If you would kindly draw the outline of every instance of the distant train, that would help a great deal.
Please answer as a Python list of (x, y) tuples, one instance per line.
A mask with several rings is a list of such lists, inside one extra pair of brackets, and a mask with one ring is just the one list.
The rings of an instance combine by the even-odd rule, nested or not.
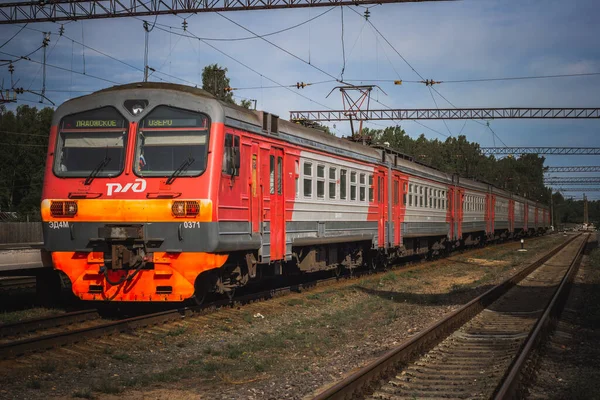
[(236, 288), (266, 276), (296, 274), (328, 270), (336, 272), (361, 266), (376, 268), (394, 258), (422, 254), (436, 255), (463, 245), (474, 245), (504, 238), (542, 233), (551, 225), (547, 207), (486, 184), (457, 177), (414, 162), (391, 149), (365, 146), (280, 119), (276, 115), (246, 109), (219, 101), (203, 90), (174, 84), (138, 83), (113, 87), (68, 101), (56, 110), (51, 129), (41, 206), (43, 219), (45, 248), (51, 255), (54, 268), (69, 279), (74, 294), (84, 300), (105, 300), (132, 302), (202, 300), (207, 292), (231, 294)]

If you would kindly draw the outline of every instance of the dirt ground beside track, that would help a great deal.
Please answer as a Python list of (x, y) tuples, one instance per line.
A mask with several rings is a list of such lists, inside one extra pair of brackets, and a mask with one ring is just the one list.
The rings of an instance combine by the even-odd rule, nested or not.
[(348, 280), (306, 292), (220, 311), (213, 314), (184, 320), (178, 323), (95, 340), (41, 354), (0, 362), (0, 398), (36, 398), (167, 399), (300, 399), (370, 361), (509, 276), (566, 239), (562, 234), (527, 241), (528, 252), (517, 252), (518, 243), (477, 250), (434, 262), (420, 264), (360, 279)]
[(526, 399), (566, 399), (575, 400), (600, 399), (600, 323), (600, 249), (595, 249), (588, 256), (584, 256), (580, 269), (576, 277), (568, 300), (556, 330), (539, 355), (537, 366), (537, 372), (533, 383), (527, 388)]

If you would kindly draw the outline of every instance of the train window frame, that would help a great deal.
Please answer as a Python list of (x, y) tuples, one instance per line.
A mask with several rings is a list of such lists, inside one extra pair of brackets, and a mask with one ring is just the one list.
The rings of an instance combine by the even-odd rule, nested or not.
[(348, 190), (347, 189), (348, 183), (347, 174), (348, 170), (341, 167), (340, 172), (340, 200), (347, 200), (347, 194)]
[(316, 173), (316, 198), (319, 200), (325, 200), (326, 196), (325, 179), (325, 169), (326, 169), (325, 165), (321, 164), (317, 164)]
[[(312, 169), (313, 163), (309, 161), (304, 161), (303, 164), (303, 197), (308, 199), (312, 199), (313, 195), (313, 167)], [(307, 165), (309, 168), (309, 172), (307, 175)], [(308, 193), (307, 191), (308, 188)]]
[(356, 201), (357, 199), (357, 172), (355, 171), (350, 171), (350, 201)]
[(239, 172), (241, 164), (240, 160), (241, 158), (241, 144), (240, 135), (230, 132), (225, 133), (224, 148), (223, 157), (222, 174), (230, 176), (239, 176)]
[(369, 174), (368, 177), (368, 188), (369, 186), (368, 193), (369, 191), (368, 200), (369, 202), (373, 202), (374, 200), (374, 189), (373, 185), (374, 181), (373, 174)]
[(365, 202), (366, 200), (366, 174), (364, 173), (360, 173), (359, 178), (359, 186), (360, 184), (359, 191), (359, 201), (361, 202)]
[[(60, 120), (58, 127), (55, 143), (55, 150), (53, 155), (52, 170), (54, 175), (61, 178), (77, 178), (88, 177), (92, 171), (74, 171), (74, 173), (63, 173), (68, 171), (61, 171), (62, 158), (64, 146), (64, 141), (61, 134), (66, 131), (62, 126), (64, 121), (68, 118), (81, 114), (90, 113), (106, 109), (111, 109), (122, 118), (123, 128), (113, 128), (115, 133), (118, 131), (122, 132), (123, 147), (121, 161), (121, 169), (114, 173), (100, 172), (96, 174), (96, 178), (111, 178), (120, 176), (125, 171), (127, 159), (127, 153), (129, 150), (129, 129), (132, 122), (114, 106), (103, 106), (64, 115)], [(72, 128), (67, 131), (71, 133), (81, 132), (90, 128), (81, 128), (83, 129)]]
[[(337, 168), (335, 167), (330, 166), (329, 168), (328, 175), (328, 196), (329, 200), (336, 200), (337, 198)], [(333, 172), (333, 177), (332, 175)]]
[[(144, 114), (146, 115), (138, 122), (137, 126), (134, 149), (135, 152), (134, 159), (141, 157), (141, 144), (140, 137), (143, 132), (162, 128), (156, 128), (142, 127), (142, 123), (160, 108), (164, 108), (187, 113), (196, 114), (203, 117), (205, 122), (205, 127), (185, 127), (186, 130), (191, 131), (206, 131), (205, 138), (203, 159), (204, 163), (199, 173), (194, 174), (188, 172), (180, 173), (176, 178), (192, 178), (202, 176), (208, 168), (208, 157), (210, 146), (212, 121), (209, 115), (203, 112), (164, 104), (158, 104)], [(142, 178), (154, 178), (167, 177), (172, 175), (174, 171), (170, 171), (169, 173), (143, 173), (134, 167), (132, 169), (135, 176)]]

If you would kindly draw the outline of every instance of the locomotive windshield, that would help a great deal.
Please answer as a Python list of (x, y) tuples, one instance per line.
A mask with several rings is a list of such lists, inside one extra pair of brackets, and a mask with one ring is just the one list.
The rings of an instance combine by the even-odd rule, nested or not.
[(136, 144), (136, 162), (134, 167), (137, 175), (142, 176), (168, 176), (170, 181), (177, 176), (197, 176), (204, 172), (206, 165), (209, 125), (208, 117), (203, 114), (164, 106), (158, 106), (146, 117), (140, 121)]
[(92, 172), (97, 176), (103, 177), (119, 175), (122, 171), (124, 164), (125, 145), (127, 141), (127, 135), (128, 123), (118, 111), (110, 106), (70, 115), (63, 118), (59, 124), (58, 141), (55, 154), (54, 171), (57, 176), (72, 177), (82, 177), (89, 176)]

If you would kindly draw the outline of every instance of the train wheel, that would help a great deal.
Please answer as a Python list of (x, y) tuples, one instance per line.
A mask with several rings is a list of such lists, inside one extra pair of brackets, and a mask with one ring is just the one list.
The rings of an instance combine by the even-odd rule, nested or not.
[(236, 289), (235, 288), (231, 288), (231, 289), (226, 291), (225, 294), (229, 300), (230, 302), (234, 302), (233, 301), (235, 294)]
[(336, 278), (339, 278), (341, 275), (343, 270), (343, 266), (340, 264), (339, 264), (333, 269), (333, 273)]
[(192, 298), (194, 305), (202, 305), (205, 301), (210, 290), (209, 280), (207, 275), (201, 275), (197, 277), (195, 284), (195, 292)]

